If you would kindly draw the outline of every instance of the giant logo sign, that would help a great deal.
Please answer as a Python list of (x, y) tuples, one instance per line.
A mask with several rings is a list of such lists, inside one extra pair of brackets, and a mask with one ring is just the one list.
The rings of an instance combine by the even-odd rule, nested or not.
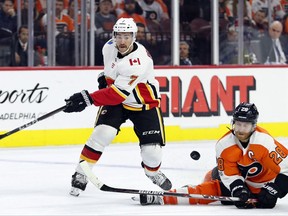
[[(236, 92), (239, 91), (239, 101), (244, 101), (249, 102), (249, 95), (251, 90), (256, 90), (256, 81), (254, 76), (226, 76), (226, 80), (222, 80), (217, 76), (213, 76), (210, 81), (209, 97), (206, 96), (208, 92), (203, 88), (203, 84), (198, 76), (192, 76), (189, 83), (187, 92), (183, 92), (181, 78), (177, 76), (173, 76), (170, 81), (167, 77), (156, 77), (160, 84), (160, 89), (162, 100), (162, 110), (165, 117), (172, 115), (175, 117), (180, 117), (182, 116), (187, 117), (192, 116), (193, 112), (197, 116), (220, 116), (220, 104), (222, 104), (228, 116), (231, 115), (235, 107), (236, 96)], [(224, 81), (226, 87), (224, 87)]]

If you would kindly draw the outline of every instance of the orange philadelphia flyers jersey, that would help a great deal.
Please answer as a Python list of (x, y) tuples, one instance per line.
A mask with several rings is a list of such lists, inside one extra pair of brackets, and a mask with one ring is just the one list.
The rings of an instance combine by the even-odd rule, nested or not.
[(288, 175), (288, 159), (287, 157), (288, 151), (282, 144), (277, 141), (264, 129), (258, 126), (257, 126), (254, 133), (251, 135), (249, 143), (247, 147), (243, 148), (240, 142), (234, 135), (232, 131), (227, 132), (216, 144), (216, 153), (218, 169), (221, 180), (226, 187), (230, 190), (230, 184), (239, 179), (245, 182), (253, 194), (254, 193), (258, 193), (263, 185), (267, 182), (273, 182), (277, 175), (281, 173)]

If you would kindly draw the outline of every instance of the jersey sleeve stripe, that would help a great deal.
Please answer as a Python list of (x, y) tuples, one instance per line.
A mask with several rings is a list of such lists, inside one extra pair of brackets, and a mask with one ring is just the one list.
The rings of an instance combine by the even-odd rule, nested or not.
[(136, 99), (137, 103), (142, 104), (143, 104), (147, 107), (144, 109), (150, 109), (153, 107), (160, 107), (160, 100), (161, 99), (157, 98), (157, 94), (154, 90), (155, 87), (154, 86), (150, 84), (145, 84), (141, 83), (137, 85), (133, 91), (134, 98)]
[(120, 96), (124, 99), (125, 99), (129, 96), (129, 92), (122, 90), (118, 88), (114, 85), (111, 85), (111, 88)]

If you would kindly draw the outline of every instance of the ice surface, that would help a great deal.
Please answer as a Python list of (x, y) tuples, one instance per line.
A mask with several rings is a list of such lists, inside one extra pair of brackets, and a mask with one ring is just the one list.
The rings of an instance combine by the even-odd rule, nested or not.
[[(100, 191), (89, 182), (85, 191), (78, 197), (73, 197), (69, 195), (71, 177), (83, 146), (72, 145), (63, 147), (52, 147), (0, 149), (0, 168), (1, 172), (0, 183), (0, 215), (236, 215), (288, 215), (288, 197), (279, 200), (275, 208), (266, 210), (257, 209), (245, 210), (238, 209), (233, 206), (224, 206), (217, 202), (207, 205), (142, 206), (130, 198), (136, 195)], [(206, 172), (215, 166), (214, 141), (187, 143), (168, 143), (163, 149), (162, 171), (169, 177), (173, 184), (173, 188), (177, 188), (187, 184), (197, 184), (201, 182)], [(93, 170), (102, 182), (110, 186), (133, 189), (160, 190), (145, 176), (141, 164), (140, 153), (138, 144), (127, 144), (111, 145), (107, 147), (100, 160)], [(189, 155), (193, 149), (197, 151), (202, 155), (198, 161), (192, 160)]]

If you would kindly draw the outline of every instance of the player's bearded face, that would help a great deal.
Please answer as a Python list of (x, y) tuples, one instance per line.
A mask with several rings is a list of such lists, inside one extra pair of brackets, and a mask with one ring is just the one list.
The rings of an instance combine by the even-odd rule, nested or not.
[(249, 138), (251, 134), (254, 130), (254, 125), (250, 122), (245, 122), (235, 121), (235, 123), (233, 125), (233, 129), (236, 137), (241, 141), (247, 141)]
[(116, 43), (117, 49), (118, 49), (120, 53), (125, 53), (129, 50), (127, 49), (131, 49), (131, 45), (133, 42), (133, 38), (132, 33), (117, 33), (116, 38)]

